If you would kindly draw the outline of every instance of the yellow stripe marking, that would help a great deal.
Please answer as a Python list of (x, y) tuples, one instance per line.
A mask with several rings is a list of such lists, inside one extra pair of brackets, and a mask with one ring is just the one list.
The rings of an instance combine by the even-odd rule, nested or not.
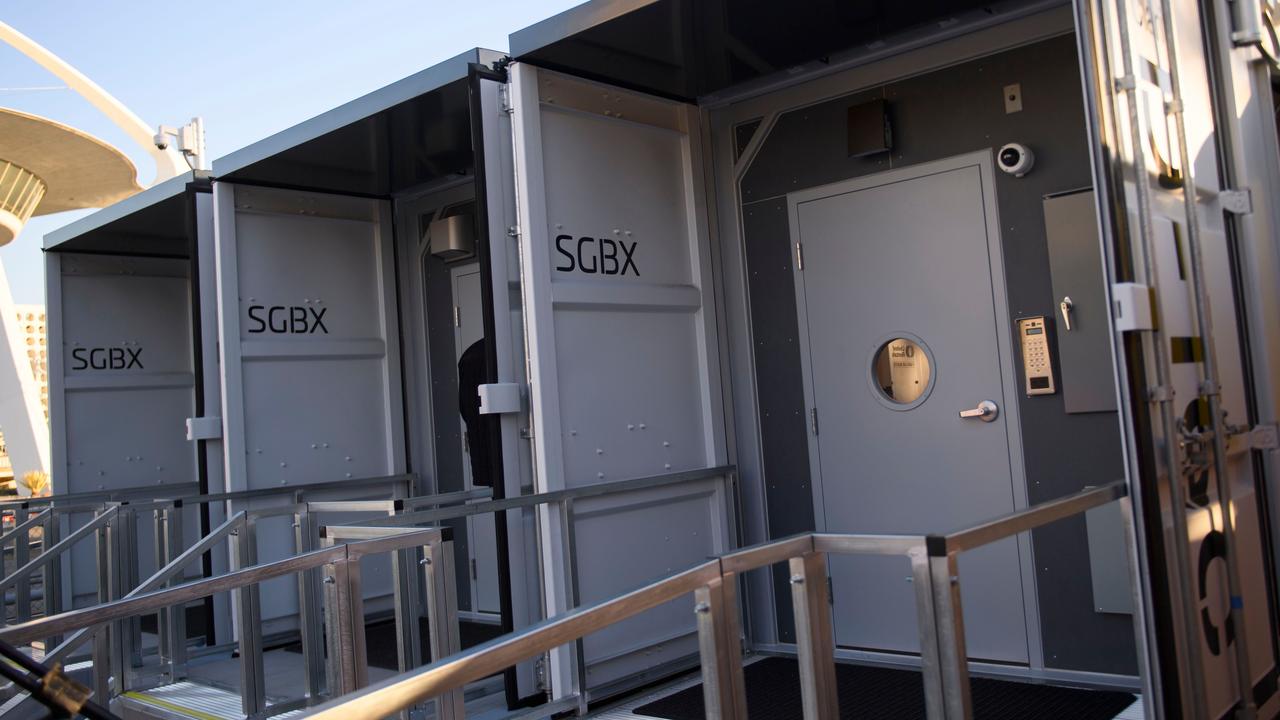
[(175, 703), (136, 691), (127, 691), (123, 696), (144, 702), (200, 720), (226, 720), (218, 716), (206, 713), (181, 706)]

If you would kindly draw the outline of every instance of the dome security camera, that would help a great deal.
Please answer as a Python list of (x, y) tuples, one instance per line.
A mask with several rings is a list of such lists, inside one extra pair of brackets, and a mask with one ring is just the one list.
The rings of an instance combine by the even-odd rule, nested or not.
[(1031, 149), (1019, 143), (1009, 143), (1001, 147), (997, 155), (998, 165), (1003, 172), (1020, 178), (1030, 172), (1034, 164), (1034, 155)]

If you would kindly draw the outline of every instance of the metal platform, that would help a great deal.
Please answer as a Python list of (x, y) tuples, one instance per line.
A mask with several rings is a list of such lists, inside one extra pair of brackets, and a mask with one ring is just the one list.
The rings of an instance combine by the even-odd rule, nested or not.
[[(125, 718), (160, 718), (168, 720), (243, 720), (242, 703), (239, 687), (239, 661), (228, 653), (191, 661), (189, 679), (144, 690), (131, 690), (119, 698), (117, 711)], [(263, 654), (268, 704), (287, 702), (304, 683), (305, 670), (301, 655), (284, 649), (278, 649)], [(505, 700), (500, 678), (495, 677), (472, 684), (465, 690), (467, 717), (501, 718), (506, 715)], [(370, 666), (369, 681), (374, 683), (395, 675), (394, 671)], [(287, 718), (301, 715), (306, 708), (294, 709), (272, 715), (268, 707), (267, 714), (273, 718)], [(433, 718), (434, 710), (429, 706), (425, 712), (415, 713), (414, 718)]]

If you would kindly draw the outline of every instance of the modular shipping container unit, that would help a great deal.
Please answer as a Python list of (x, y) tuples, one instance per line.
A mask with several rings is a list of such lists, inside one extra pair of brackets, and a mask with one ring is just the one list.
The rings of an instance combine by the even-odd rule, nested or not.
[[(969, 667), (976, 676), (1140, 692), (1148, 717), (1274, 716), (1277, 706), (1275, 491), (1280, 364), (1280, 164), (1275, 121), (1275, 8), (1270, 3), (1112, 0), (829, 4), (598, 0), (513, 34), (510, 55), (473, 50), (213, 163), (211, 200), (214, 306), (225, 487), (238, 489), (414, 472), (422, 494), (491, 485), (502, 509), (454, 519), (459, 603), (468, 621), (512, 631), (663, 578), (736, 548), (807, 532), (938, 535), (1124, 479), (1131, 505), (1108, 506), (964, 553), (958, 564)], [(508, 704), (600, 701), (692, 667), (699, 649), (693, 600), (686, 597), (606, 628), (506, 673)], [(835, 657), (857, 665), (920, 667), (912, 568), (905, 557), (832, 557), (829, 592)], [(781, 564), (740, 577), (745, 646), (758, 653), (794, 654), (799, 640), (791, 598), (794, 573)], [(277, 608), (282, 629), (295, 609)]]

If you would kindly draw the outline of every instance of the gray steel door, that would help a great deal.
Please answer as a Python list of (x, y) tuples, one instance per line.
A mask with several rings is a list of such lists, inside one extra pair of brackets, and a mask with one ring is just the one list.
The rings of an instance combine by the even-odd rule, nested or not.
[[(872, 533), (941, 533), (1015, 510), (1011, 431), (1007, 320), (1003, 317), (998, 250), (988, 153), (982, 153), (794, 194), (789, 198), (793, 231), (801, 247), (804, 268), (796, 273), (803, 336), (807, 334), (807, 393), (815, 413), (811, 436), (819, 529), (835, 532)], [(836, 636), (839, 646), (910, 653), (919, 651), (908, 561), (902, 558), (845, 558), (832, 558)], [(1020, 663), (1029, 661), (1018, 544), (1012, 539), (962, 555), (963, 599), (969, 651), (973, 657)], [(959, 415), (985, 401), (1000, 408), (994, 421)]]

